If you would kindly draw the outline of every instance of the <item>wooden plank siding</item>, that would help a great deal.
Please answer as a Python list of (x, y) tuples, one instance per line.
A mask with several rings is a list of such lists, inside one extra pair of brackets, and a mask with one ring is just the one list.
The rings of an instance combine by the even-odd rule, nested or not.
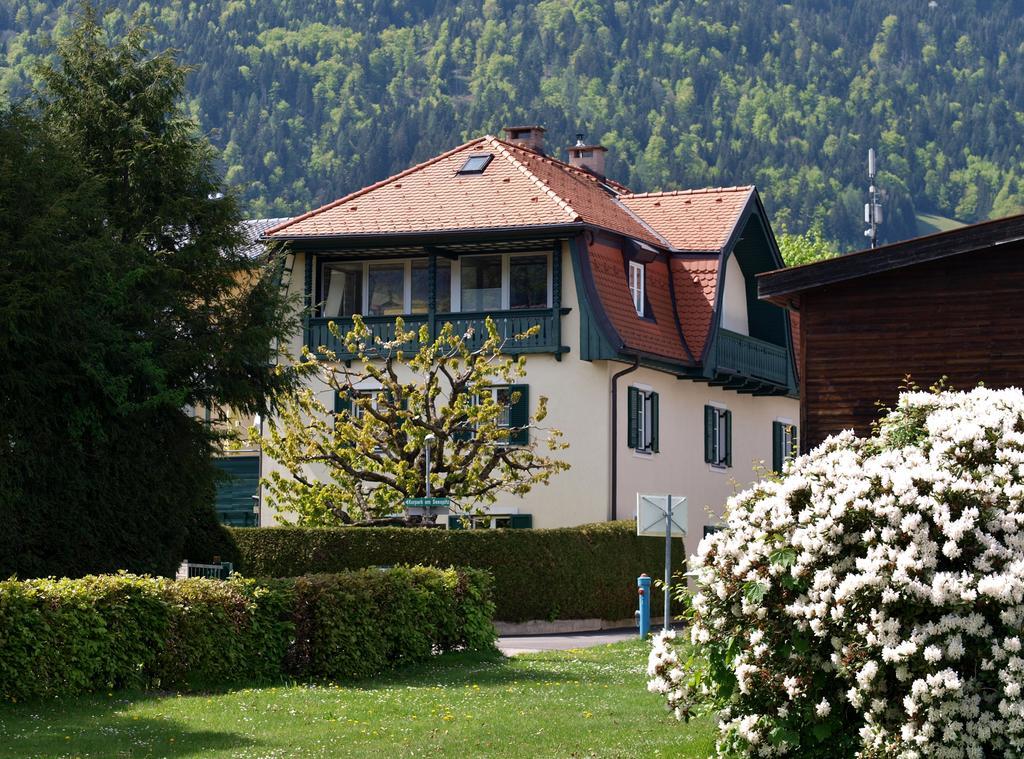
[(989, 387), (1020, 386), (1024, 380), (1024, 242), (1012, 241), (1007, 244), (870, 275), (844, 282), (806, 290), (798, 295), (801, 327), (800, 371), (802, 432), (800, 445), (805, 452), (831, 434), (850, 428), (865, 435), (878, 415), (876, 400), (888, 405), (895, 403), (901, 381), (908, 373), (919, 386), (926, 387), (945, 375), (953, 388), (968, 389), (983, 381)]

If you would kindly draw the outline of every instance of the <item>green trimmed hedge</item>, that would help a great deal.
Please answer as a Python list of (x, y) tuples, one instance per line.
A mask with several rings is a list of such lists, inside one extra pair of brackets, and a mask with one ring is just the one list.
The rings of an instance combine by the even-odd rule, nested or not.
[(288, 676), (337, 678), (364, 677), (393, 666), (426, 659), (435, 652), (458, 648), (487, 649), (494, 646), (490, 576), (478, 570), (405, 567), (263, 581), (235, 577), (227, 581), (196, 579), (179, 581), (123, 574), (80, 578), (0, 582), (0, 699), (16, 699), (57, 696), (93, 690), (128, 687), (187, 687)]
[[(335, 572), (379, 565), (413, 564), (472, 567), (489, 571), (494, 578), (496, 619), (511, 622), (539, 619), (543, 620), (596, 618), (615, 621), (632, 617), (637, 606), (636, 578), (643, 572), (660, 577), (664, 566), (664, 541), (637, 537), (634, 521), (622, 521), (555, 529), (443, 530), (432, 529), (351, 527), (314, 529), (290, 527), (232, 529), (241, 568), (248, 575), (286, 577), (318, 572)], [(660, 613), (661, 594), (655, 593), (653, 609)], [(681, 545), (677, 545), (679, 563), (682, 567)]]

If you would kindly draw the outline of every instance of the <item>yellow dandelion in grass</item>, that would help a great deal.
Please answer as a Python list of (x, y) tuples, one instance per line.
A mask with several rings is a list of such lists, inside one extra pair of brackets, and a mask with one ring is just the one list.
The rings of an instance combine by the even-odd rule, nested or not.
[(588, 719), (592, 717), (594, 715), (589, 711), (584, 711), (582, 715), (584, 718)]
[(443, 721), (448, 722), (452, 721), (454, 718), (453, 714), (447, 713), (442, 718)]

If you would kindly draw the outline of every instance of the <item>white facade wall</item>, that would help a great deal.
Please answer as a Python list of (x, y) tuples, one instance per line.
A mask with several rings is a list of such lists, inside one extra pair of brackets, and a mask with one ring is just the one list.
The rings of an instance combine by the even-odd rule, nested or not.
[(728, 256), (725, 268), (724, 287), (721, 323), (722, 327), (733, 332), (749, 336), (749, 326), (745, 277), (738, 260), (734, 253)]
[[(679, 495), (688, 498), (688, 533), (686, 541), (687, 556), (695, 553), (705, 525), (720, 525), (726, 500), (758, 479), (756, 469), (772, 466), (772, 420), (785, 420), (795, 424), (798, 417), (798, 400), (782, 397), (753, 397), (690, 380), (680, 380), (671, 375), (642, 368), (620, 378), (618, 398), (619, 430), (617, 445), (618, 465), (617, 518), (635, 518), (637, 493)], [(626, 430), (627, 414), (627, 390), (630, 385), (659, 393), (659, 453), (637, 453), (628, 447)], [(704, 405), (719, 405), (732, 411), (732, 466), (724, 469), (712, 467), (704, 461)], [(621, 370), (624, 365), (609, 362), (608, 376)]]
[[(687, 554), (693, 553), (706, 525), (719, 523), (726, 498), (755, 479), (755, 465), (765, 461), (770, 468), (772, 451), (771, 424), (773, 420), (797, 421), (799, 404), (795, 399), (742, 395), (643, 367), (619, 379), (617, 452), (618, 460), (617, 515), (620, 520), (634, 518), (637, 493), (671, 493), (689, 498), (689, 534), (686, 542)], [(568, 245), (562, 255), (562, 306), (572, 310), (562, 318), (562, 342), (571, 349), (560, 361), (547, 353), (528, 356), (526, 376), (520, 381), (528, 384), (533, 409), (541, 395), (548, 398), (548, 416), (541, 424), (561, 430), (570, 448), (557, 454), (572, 467), (525, 496), (500, 496), (491, 511), (498, 513), (532, 513), (534, 527), (543, 528), (575, 525), (608, 520), (610, 512), (611, 430), (611, 376), (628, 365), (609, 361), (587, 362), (579, 359), (580, 315)], [(659, 392), (659, 453), (637, 454), (627, 446), (627, 388), (632, 384)], [(703, 407), (711, 401), (732, 410), (732, 468), (716, 470), (703, 461)], [(289, 289), (295, 295), (303, 292), (304, 255), (296, 254)], [(329, 409), (333, 402), (333, 392), (321, 381), (313, 381), (320, 398)], [(276, 514), (261, 497), (261, 525), (275, 524)], [(291, 340), (291, 352), (297, 356), (303, 340), (301, 333)], [(279, 466), (264, 454), (263, 476)], [(325, 473), (312, 466), (308, 474), (321, 478)]]

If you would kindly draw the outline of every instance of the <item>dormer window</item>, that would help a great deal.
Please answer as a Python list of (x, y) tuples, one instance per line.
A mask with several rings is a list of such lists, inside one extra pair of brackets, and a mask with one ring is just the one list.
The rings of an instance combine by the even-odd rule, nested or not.
[(493, 158), (493, 154), (488, 153), (470, 155), (457, 173), (461, 175), (482, 174)]
[(644, 284), (645, 276), (645, 265), (631, 261), (629, 264), (629, 286), (630, 292), (636, 312), (641, 317), (645, 316), (645, 310), (644, 306), (645, 298)]

